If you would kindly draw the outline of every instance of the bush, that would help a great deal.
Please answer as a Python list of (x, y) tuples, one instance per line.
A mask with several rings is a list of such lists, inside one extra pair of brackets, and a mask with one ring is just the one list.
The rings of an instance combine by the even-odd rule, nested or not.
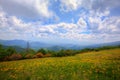
[(32, 49), (28, 49), (25, 53), (35, 54), (36, 52)]
[(26, 59), (30, 59), (34, 56), (31, 54), (26, 54), (25, 57)]
[(5, 48), (4, 50), (1, 44), (0, 47), (0, 61), (4, 61), (2, 60), (7, 56), (9, 55), (7, 54)]
[(11, 54), (13, 55), (9, 56), (9, 60), (18, 60), (22, 59), (22, 55), (20, 54)]
[(76, 51), (72, 50), (65, 50), (64, 52), (65, 56), (71, 56), (76, 54)]
[(45, 56), (41, 53), (38, 53), (34, 55), (33, 58), (41, 58)]
[(1, 52), (0, 50), (0, 61), (1, 61), (7, 56), (6, 52), (2, 50)]
[(3, 61), (8, 61), (9, 60), (9, 56), (5, 56), (3, 59)]
[(54, 53), (54, 56), (57, 57), (61, 57), (66, 56), (66, 55), (64, 50), (60, 50), (60, 51)]
[(44, 54), (44, 55), (48, 53), (48, 51), (44, 49), (40, 49), (36, 52), (39, 53), (39, 52), (43, 54)]
[(17, 52), (16, 51), (14, 48), (10, 47), (6, 49), (6, 54), (9, 56)]
[(35, 55), (34, 54), (32, 58), (39, 58)]
[(57, 57), (70, 56), (72, 56), (78, 53), (76, 52), (78, 51), (72, 50), (60, 50), (60, 51), (52, 53), (53, 56), (56, 57)]
[(53, 56), (49, 53), (48, 53), (43, 56), (45, 57), (49, 57)]

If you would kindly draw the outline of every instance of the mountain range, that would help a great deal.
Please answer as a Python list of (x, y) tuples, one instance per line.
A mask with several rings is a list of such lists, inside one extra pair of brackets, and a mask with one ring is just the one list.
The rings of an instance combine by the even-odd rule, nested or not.
[(105, 46), (116, 46), (120, 45), (120, 41), (110, 42), (106, 43), (102, 43), (89, 45), (81, 45), (77, 44), (79, 45), (75, 44), (50, 44), (43, 42), (37, 42), (39, 41), (33, 42), (29, 42), (22, 40), (0, 40), (0, 44), (4, 45), (5, 46), (12, 46), (23, 49), (27, 48), (27, 44), (29, 43), (29, 47), (33, 49), (37, 50), (41, 48), (46, 48), (47, 49), (54, 50), (69, 49), (80, 49), (89, 48), (93, 48)]

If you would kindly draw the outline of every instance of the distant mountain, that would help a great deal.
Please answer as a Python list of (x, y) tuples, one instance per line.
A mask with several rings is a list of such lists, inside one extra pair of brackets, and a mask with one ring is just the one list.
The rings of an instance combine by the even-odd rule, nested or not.
[(91, 48), (96, 48), (106, 46), (119, 46), (120, 45), (120, 41), (118, 41), (114, 42), (102, 43), (90, 45), (82, 46), (73, 46), (74, 49), (78, 49)]
[[(7, 46), (18, 46), (23, 48), (27, 48), (27, 41), (21, 40), (0, 40), (0, 44)], [(40, 48), (44, 48), (48, 47), (53, 46), (52, 44), (48, 44), (43, 42), (29, 42), (30, 49), (31, 48), (36, 49), (36, 50)]]
[(60, 46), (50, 46), (52, 47), (47, 47), (48, 50), (52, 50), (57, 51), (63, 49), (68, 49), (66, 47)]
[(98, 44), (90, 45), (92, 47), (96, 47), (109, 46), (116, 46), (120, 45), (120, 41), (115, 41), (117, 42), (111, 42)]
[(54, 46), (54, 45), (42, 42), (30, 42), (29, 45), (30, 43), (30, 48), (32, 48), (36, 50), (40, 49), (41, 48), (47, 48), (53, 46)]
[(89, 45), (80, 45), (66, 44), (58, 45), (47, 48), (51, 50), (56, 50), (67, 49), (71, 49), (78, 50), (86, 48), (94, 48), (106, 46), (119, 46), (120, 45), (120, 41), (118, 41), (114, 42), (104, 43)]
[[(89, 48), (93, 48), (105, 46), (115, 46), (120, 45), (120, 41), (117, 41), (115, 42), (104, 43), (89, 45), (84, 45), (70, 44), (58, 44), (60, 43), (56, 44), (50, 44), (43, 42), (29, 42), (30, 48), (37, 50), (41, 48), (46, 48), (47, 49), (54, 50), (69, 49), (76, 49), (76, 50), (80, 49)], [(18, 46), (25, 49), (27, 46), (27, 41), (21, 40), (0, 40), (0, 44), (7, 46)]]
[(2, 45), (4, 49), (5, 48), (6, 49), (10, 47), (14, 48), (17, 52), (18, 53), (24, 52), (25, 50), (25, 49), (18, 46), (8, 46)]
[(19, 46), (23, 48), (27, 48), (26, 47), (27, 42), (23, 40), (0, 40), (0, 44), (7, 46)]

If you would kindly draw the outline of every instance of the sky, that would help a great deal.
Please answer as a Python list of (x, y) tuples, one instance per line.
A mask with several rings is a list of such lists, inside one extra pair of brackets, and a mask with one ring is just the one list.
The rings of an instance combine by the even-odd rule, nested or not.
[(50, 43), (66, 43), (87, 44), (98, 43), (109, 42), (120, 41), (120, 0), (0, 0), (0, 39), (7, 40), (12, 40), (17, 39), (31, 41), (42, 41)]

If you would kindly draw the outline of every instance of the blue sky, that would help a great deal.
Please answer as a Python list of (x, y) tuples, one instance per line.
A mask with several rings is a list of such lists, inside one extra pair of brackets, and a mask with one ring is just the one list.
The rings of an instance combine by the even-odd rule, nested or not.
[(32, 41), (42, 41), (50, 43), (66, 43), (85, 44), (98, 43), (107, 42), (120, 41), (120, 5), (119, 0), (0, 0), (0, 39), (7, 40), (19, 39), (23, 40)]

